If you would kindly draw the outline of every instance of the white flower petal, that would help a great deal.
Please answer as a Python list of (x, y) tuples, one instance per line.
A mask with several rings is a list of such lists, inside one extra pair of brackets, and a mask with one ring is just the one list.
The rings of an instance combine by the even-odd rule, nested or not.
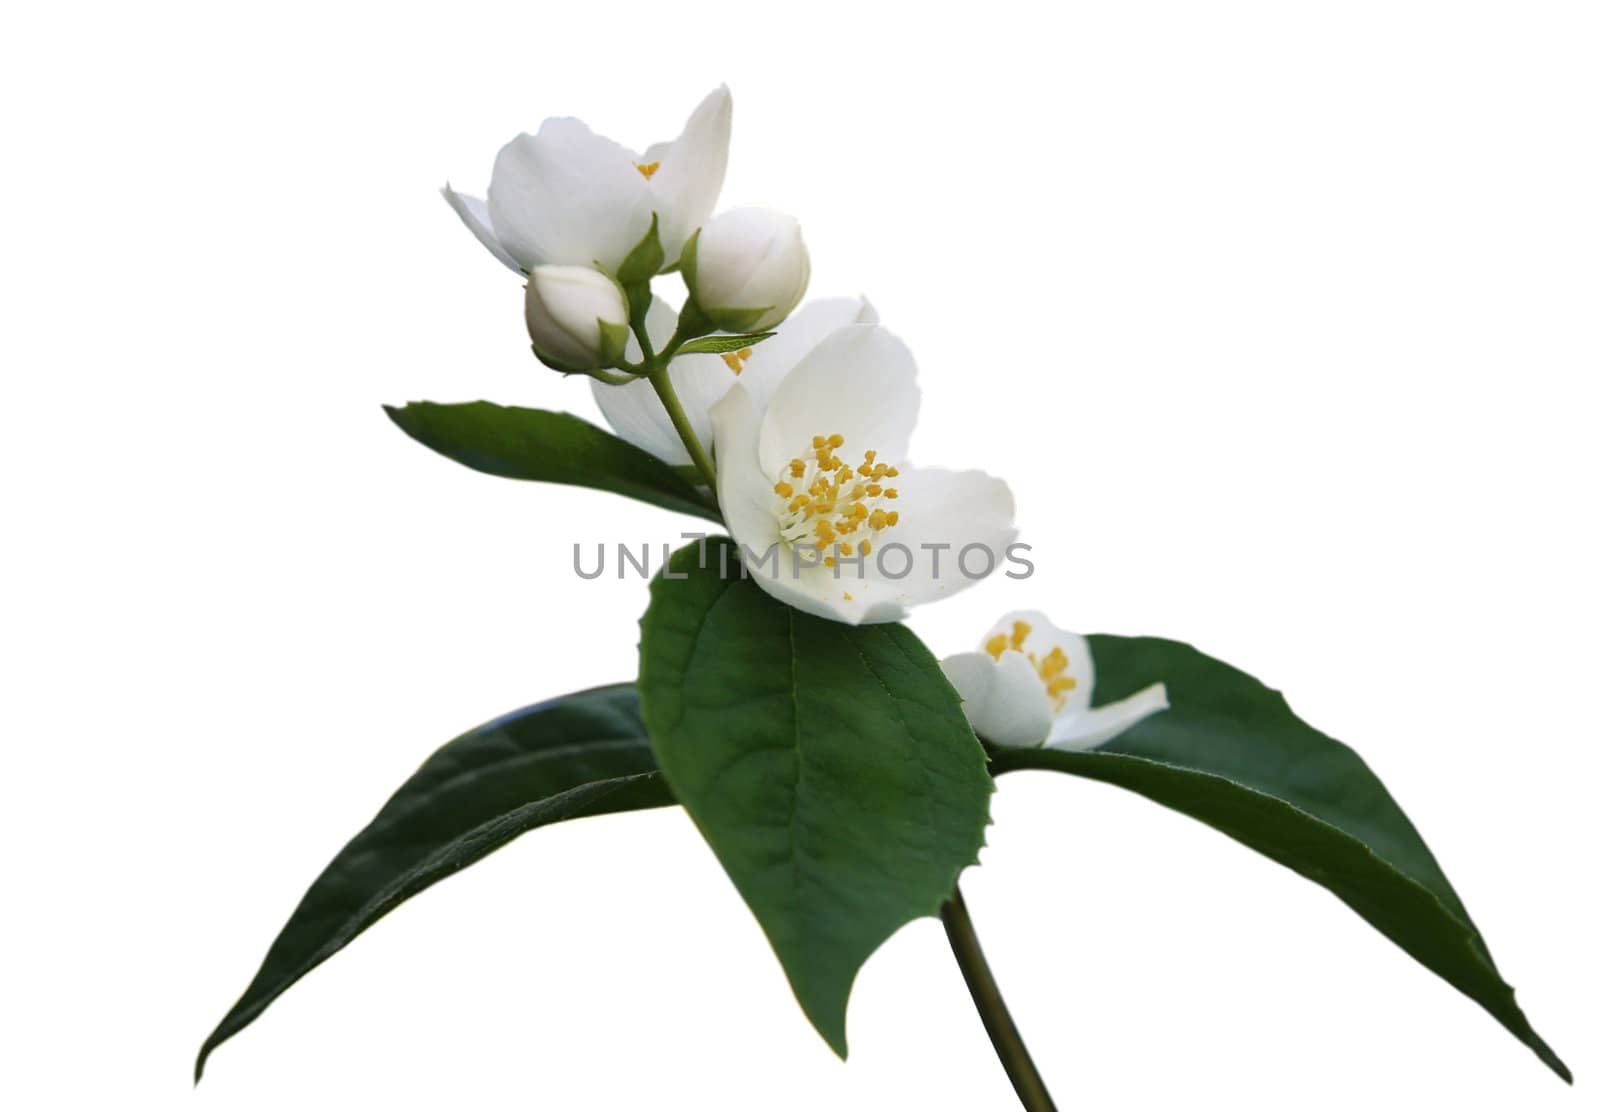
[(711, 409), (713, 437), (717, 446), (716, 461), (718, 484), (717, 496), (722, 515), (735, 541), (759, 553), (778, 542), (778, 523), (773, 511), (773, 480), (760, 466), (757, 450), (761, 420), (747, 391), (736, 383)]
[(1068, 692), (1060, 715), (1071, 715), (1086, 711), (1091, 706), (1095, 684), (1095, 672), (1092, 655), (1087, 641), (1083, 636), (1057, 627), (1041, 612), (1033, 610), (1021, 610), (1008, 613), (999, 619), (979, 644), (986, 645), (996, 636), (1003, 635), (1015, 646), (1014, 636), (1019, 622), (1026, 626), (1020, 650), (1042, 661), (1053, 649), (1060, 648), (1068, 660), (1064, 674), (1074, 679), (1074, 685)]
[(875, 324), (878, 320), (877, 313), (864, 297), (819, 299), (806, 303), (781, 325), (774, 336), (751, 349), (752, 354), (745, 362), (739, 380), (751, 394), (759, 410), (764, 411), (784, 379), (793, 368), (824, 339), (834, 332), (854, 324)]
[[(1014, 503), (1007, 484), (983, 472), (901, 467), (901, 476), (892, 480), (900, 498), (881, 504), (896, 509), (902, 517), (898, 524), (880, 532), (873, 541), (874, 551), (865, 563), (866, 574), (876, 589), (892, 592), (901, 605), (912, 606), (956, 593), (1004, 567), (1006, 549), (1016, 537)], [(903, 545), (907, 552), (892, 549)]]
[(1164, 684), (1158, 683), (1115, 703), (1075, 713), (1064, 714), (1056, 719), (1046, 743), (1048, 747), (1073, 750), (1086, 750), (1101, 745), (1127, 730), (1142, 720), (1169, 707), (1167, 692)]
[(775, 598), (805, 613), (850, 624), (898, 620), (904, 612), (893, 600), (872, 596), (850, 581), (834, 577), (833, 570), (816, 562), (819, 554), (796, 551), (780, 539), (774, 508), (774, 479), (761, 468), (758, 455), (760, 416), (747, 390), (736, 383), (712, 409), (713, 434), (717, 447), (718, 498), (723, 517), (742, 555), (747, 574)]
[(487, 206), (483, 200), (468, 195), (456, 193), (448, 183), (440, 190), (444, 198), (472, 234), (502, 263), (520, 275), (524, 274), (523, 268), (504, 248), (494, 233)]
[(732, 102), (728, 87), (722, 86), (707, 95), (690, 116), (680, 136), (672, 142), (651, 147), (641, 161), (660, 163), (648, 182), (658, 203), (659, 229), (667, 263), (676, 262), (689, 235), (707, 221), (714, 208), (724, 180), (731, 129)]
[(519, 135), (502, 149), (496, 160), (487, 197), (492, 230), (508, 254), (525, 268), (546, 264), (596, 265), (613, 272), (648, 230), (654, 203), (651, 188), (634, 163), (632, 153), (611, 140), (594, 134), (579, 119), (546, 119), (536, 136)]
[(815, 346), (780, 383), (765, 413), (760, 438), (760, 458), (767, 473), (775, 474), (792, 458), (809, 449), (813, 436), (839, 434), (844, 437), (843, 458), (855, 462), (868, 450), (876, 450), (881, 461), (892, 464), (904, 463), (919, 404), (915, 363), (905, 344), (879, 325), (855, 325), (835, 331)]
[(941, 661), (941, 669), (963, 699), (963, 708), (976, 734), (995, 744), (1009, 746), (1038, 746), (1050, 732), (1051, 708), (1043, 685), (1034, 669), (1019, 652), (1002, 652), (998, 660), (984, 652), (958, 654)]
[(767, 552), (750, 545), (754, 555), (746, 557), (745, 564), (751, 575), (772, 595), (788, 605), (809, 614), (850, 625), (874, 624), (901, 620), (907, 613), (898, 600), (868, 583), (857, 582), (849, 575), (836, 576), (831, 568), (813, 562), (815, 556), (807, 550), (797, 553), (787, 545), (778, 545), (776, 558), (761, 559)]

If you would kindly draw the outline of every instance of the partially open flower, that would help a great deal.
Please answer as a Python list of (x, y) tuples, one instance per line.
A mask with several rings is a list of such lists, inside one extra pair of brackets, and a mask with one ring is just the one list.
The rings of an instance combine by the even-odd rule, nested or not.
[(717, 327), (733, 332), (752, 332), (770, 329), (784, 320), (803, 299), (810, 277), (809, 256), (797, 222), (788, 215), (766, 208), (742, 208), (721, 213), (700, 229), (684, 260), (684, 278), (698, 306)]
[(1091, 706), (1096, 675), (1088, 643), (1082, 636), (1056, 628), (1038, 611), (1019, 611), (1004, 616), (983, 640), (981, 651), (945, 657), (940, 666), (963, 699), (964, 709), (975, 733), (992, 744), (1017, 747), (1048, 747), (1081, 750), (1097, 747), (1169, 706), (1165, 684), (1155, 684), (1117, 702), (1101, 707)]
[[(865, 298), (831, 298), (809, 302), (785, 322), (776, 335), (748, 349), (723, 355), (703, 354), (680, 355), (671, 362), (669, 374), (689, 421), (702, 444), (713, 447), (711, 408), (737, 381), (763, 409), (790, 371), (829, 334), (851, 325), (877, 322), (877, 315)], [(622, 438), (672, 464), (686, 466), (692, 461), (652, 386), (643, 379), (619, 386), (593, 381), (594, 397), (608, 423)], [(664, 347), (676, 328), (677, 314), (659, 296), (652, 301), (646, 320), (646, 329), (657, 351)], [(636, 341), (630, 340), (627, 358), (636, 361), (642, 356)]]
[(896, 621), (908, 607), (953, 593), (992, 572), (1014, 538), (1012, 497), (1005, 483), (979, 471), (958, 472), (908, 467), (905, 462), (919, 401), (914, 360), (903, 342), (879, 326), (862, 324), (836, 330), (803, 357), (762, 407), (753, 390), (738, 382), (712, 409), (721, 511), (749, 572), (768, 593), (808, 613), (852, 624)]
[(544, 360), (563, 369), (586, 371), (614, 365), (623, 353), (628, 334), (628, 308), (625, 294), (613, 279), (592, 268), (580, 266), (541, 266), (533, 268), (527, 284), (525, 303), (526, 325), (536, 353)]
[(731, 97), (725, 86), (710, 93), (693, 112), (677, 140), (656, 144), (639, 154), (593, 132), (580, 120), (569, 118), (546, 119), (536, 135), (519, 134), (498, 153), (486, 201), (443, 187), (444, 197), (472, 233), (500, 262), (521, 273), (546, 264), (596, 265), (613, 273), (648, 231), (654, 212), (667, 263), (677, 261), (690, 234), (710, 217), (724, 178), (731, 125)]

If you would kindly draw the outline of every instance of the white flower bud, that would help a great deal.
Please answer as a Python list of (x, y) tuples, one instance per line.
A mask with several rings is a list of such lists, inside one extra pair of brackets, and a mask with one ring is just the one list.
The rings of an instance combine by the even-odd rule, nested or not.
[(769, 329), (782, 322), (803, 299), (810, 277), (810, 260), (797, 222), (788, 215), (764, 208), (741, 208), (719, 214), (701, 228), (685, 257), (685, 277), (697, 305), (714, 324), (727, 331), (751, 332)]
[(579, 372), (615, 365), (622, 356), (628, 333), (628, 309), (625, 294), (613, 279), (590, 267), (569, 265), (534, 266), (527, 283), (525, 305), (526, 324), (536, 354), (550, 362)]

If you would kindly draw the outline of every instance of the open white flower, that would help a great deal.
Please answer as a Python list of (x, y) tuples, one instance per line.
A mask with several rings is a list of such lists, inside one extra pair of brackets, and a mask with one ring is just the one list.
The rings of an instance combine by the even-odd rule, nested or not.
[[(877, 322), (877, 315), (865, 298), (829, 298), (810, 302), (790, 317), (773, 337), (753, 347), (724, 355), (696, 354), (675, 357), (668, 372), (692, 428), (703, 445), (712, 449), (711, 407), (738, 381), (764, 406), (786, 376), (822, 339), (839, 329), (856, 324)], [(643, 379), (619, 386), (593, 381), (593, 395), (606, 420), (619, 436), (671, 464), (688, 467), (690, 458), (652, 386)], [(653, 300), (647, 315), (647, 331), (657, 351), (670, 339), (676, 325), (676, 313), (658, 297)], [(636, 361), (641, 357), (636, 341), (630, 341), (627, 358)]]
[(1015, 536), (1013, 499), (1005, 483), (984, 473), (912, 468), (904, 464), (919, 402), (914, 360), (904, 343), (875, 323), (839, 328), (811, 349), (775, 388), (765, 405), (753, 384), (736, 383), (712, 409), (721, 510), (752, 577), (773, 596), (808, 613), (852, 624), (899, 620), (907, 607), (955, 592), (992, 571)]
[(444, 187), (442, 194), (471, 232), (500, 262), (521, 273), (543, 264), (598, 266), (613, 273), (648, 231), (654, 212), (667, 262), (676, 262), (688, 237), (708, 219), (715, 205), (725, 174), (732, 113), (731, 97), (725, 85), (710, 93), (693, 112), (677, 140), (655, 144), (640, 154), (592, 132), (580, 119), (547, 118), (536, 135), (520, 134), (498, 152), (486, 201)]
[(1085, 637), (1055, 628), (1041, 612), (1019, 611), (1004, 616), (983, 640), (982, 651), (959, 654), (943, 659), (941, 667), (962, 698), (969, 721), (977, 735), (994, 744), (1017, 747), (1045, 746), (1073, 750), (1091, 750), (1169, 706), (1165, 684), (1154, 684), (1118, 702), (1100, 707), (1091, 707), (1095, 678), (1093, 659)]

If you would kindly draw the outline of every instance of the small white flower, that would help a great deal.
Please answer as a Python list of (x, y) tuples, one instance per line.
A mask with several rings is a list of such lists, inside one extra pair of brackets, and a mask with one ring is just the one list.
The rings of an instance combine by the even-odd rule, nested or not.
[(544, 264), (596, 265), (613, 273), (648, 231), (654, 212), (667, 262), (676, 262), (688, 237), (709, 218), (721, 189), (726, 167), (732, 109), (730, 94), (725, 86), (710, 93), (693, 112), (677, 140), (656, 144), (639, 154), (593, 132), (577, 118), (546, 119), (536, 135), (520, 134), (503, 148), (496, 159), (486, 202), (444, 187), (442, 194), (471, 232), (500, 262), (521, 273)]
[[(723, 355), (697, 354), (675, 357), (668, 372), (680, 401), (700, 442), (712, 448), (711, 408), (738, 381), (764, 406), (790, 371), (826, 336), (849, 325), (877, 322), (877, 315), (865, 298), (829, 298), (808, 303), (785, 322), (776, 335), (753, 347)], [(593, 381), (594, 398), (609, 425), (622, 438), (669, 463), (688, 467), (690, 458), (652, 386), (643, 379), (619, 386)], [(645, 322), (653, 347), (660, 351), (673, 334), (678, 316), (659, 296), (652, 301)], [(627, 358), (636, 361), (642, 356), (636, 341), (630, 341)]]
[(525, 318), (530, 338), (538, 355), (571, 370), (590, 370), (612, 365), (622, 353), (627, 334), (628, 309), (625, 294), (614, 280), (589, 266), (536, 266), (530, 273), (525, 295)]
[(1169, 706), (1165, 684), (1155, 684), (1111, 705), (1091, 707), (1095, 678), (1093, 659), (1086, 638), (1054, 627), (1043, 614), (1035, 611), (1019, 611), (1004, 616), (982, 642), (982, 651), (958, 654), (944, 659), (940, 665), (960, 696), (973, 731), (992, 744), (1017, 747), (1043, 746), (1083, 751), (1100, 745)]
[(810, 261), (797, 220), (785, 214), (766, 208), (740, 208), (719, 214), (701, 229), (684, 261), (684, 278), (698, 306), (716, 326), (736, 333), (769, 330), (784, 320), (803, 299), (810, 277)]
[(907, 607), (955, 592), (993, 570), (1014, 538), (1012, 497), (1004, 482), (978, 471), (957, 472), (907, 467), (905, 461), (919, 401), (914, 360), (903, 342), (879, 326), (865, 323), (835, 330), (807, 353), (762, 404), (759, 392), (740, 381), (712, 409), (720, 505), (729, 530), (744, 552), (746, 569), (769, 594), (808, 613), (852, 624), (899, 620)]

